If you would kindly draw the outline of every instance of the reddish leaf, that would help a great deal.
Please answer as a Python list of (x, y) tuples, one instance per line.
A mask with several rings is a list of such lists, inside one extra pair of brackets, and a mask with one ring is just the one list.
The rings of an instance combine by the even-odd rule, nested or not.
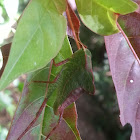
[(81, 46), (84, 46), (80, 40), (79, 36), (80, 22), (78, 18), (68, 2), (67, 3), (67, 7), (66, 12), (68, 24), (68, 34), (72, 36), (73, 37), (74, 37), (76, 44), (79, 49), (83, 47)]
[(124, 35), (128, 40), (129, 42), (130, 40), (131, 45), (130, 43), (130, 47), (132, 46), (133, 51), (134, 49), (134, 54), (138, 56), (139, 60), (140, 58), (140, 46), (139, 48), (140, 44), (140, 23), (139, 25), (140, 21), (140, 14), (136, 12), (123, 16), (120, 16), (118, 19), (118, 21), (125, 34)]
[[(55, 131), (54, 129), (53, 135), (51, 135), (50, 139), (55, 140), (56, 140), (57, 137), (57, 140), (73, 140), (77, 139), (75, 137), (80, 140), (80, 138), (78, 130), (75, 124), (77, 124), (77, 117), (76, 108), (75, 104), (72, 104), (66, 108), (64, 112), (62, 121), (61, 122), (57, 128), (56, 129)], [(71, 124), (71, 129), (66, 125)], [(72, 129), (75, 133), (74, 133), (70, 130)]]
[(11, 46), (11, 42), (10, 44), (7, 44), (1, 47), (2, 54), (3, 58), (3, 65), (1, 69), (0, 70), (0, 78), (3, 72), (5, 67), (8, 60), (8, 58)]
[(73, 36), (77, 35), (76, 36), (76, 37), (80, 37), (79, 36), (80, 22), (78, 18), (71, 7), (69, 3), (67, 3), (67, 10), (66, 11), (67, 15), (68, 25), (71, 30), (72, 33), (73, 31)]
[(127, 123), (129, 123), (131, 124), (133, 129), (132, 131), (131, 140), (140, 140), (140, 93), (140, 66), (137, 61), (127, 43), (124, 37), (121, 33), (120, 33), (105, 37), (106, 47), (108, 55), (112, 76), (115, 86), (117, 94), (118, 101), (120, 109), (120, 118), (123, 126), (124, 125)]

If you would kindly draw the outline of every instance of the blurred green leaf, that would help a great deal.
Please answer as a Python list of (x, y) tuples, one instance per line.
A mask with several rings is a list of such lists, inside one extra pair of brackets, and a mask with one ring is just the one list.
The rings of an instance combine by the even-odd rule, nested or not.
[(4, 24), (9, 18), (7, 14), (6, 10), (4, 6), (4, 1), (2, 0), (0, 2), (0, 24)]
[(5, 140), (8, 133), (8, 130), (7, 129), (0, 126), (0, 140)]
[[(9, 113), (11, 117), (14, 115), (15, 107), (12, 102), (13, 102), (13, 101), (12, 97), (8, 94), (7, 94), (5, 90), (5, 93), (1, 92), (0, 93), (0, 111), (3, 111), (1, 110), (6, 109), (8, 113)], [(11, 95), (11, 92), (10, 93)]]
[(19, 91), (22, 92), (24, 85), (24, 83), (22, 82), (20, 82), (17, 88), (18, 88)]

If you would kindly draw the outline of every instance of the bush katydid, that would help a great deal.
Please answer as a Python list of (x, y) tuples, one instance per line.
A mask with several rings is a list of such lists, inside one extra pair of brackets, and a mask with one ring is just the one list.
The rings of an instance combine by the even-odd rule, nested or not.
[(39, 110), (36, 114), (36, 116), (26, 129), (20, 136), (18, 139), (19, 140), (23, 137), (23, 136), (31, 127), (37, 119), (45, 106), (47, 99), (48, 101), (52, 94), (52, 93), (56, 92), (57, 93), (57, 97), (53, 106), (55, 114), (59, 115), (59, 118), (58, 123), (52, 130), (46, 138), (47, 139), (50, 137), (53, 132), (57, 127), (61, 121), (64, 109), (69, 105), (76, 101), (82, 94), (86, 92), (92, 94), (93, 94), (95, 89), (94, 86), (94, 81), (92, 69), (91, 60), (91, 54), (89, 50), (84, 48), (77, 51), (68, 59), (59, 63), (60, 64), (64, 64), (61, 71), (59, 72), (58, 76), (55, 77), (53, 81), (34, 81), (32, 82), (39, 83), (46, 83), (48, 84), (47, 93), (43, 103)]

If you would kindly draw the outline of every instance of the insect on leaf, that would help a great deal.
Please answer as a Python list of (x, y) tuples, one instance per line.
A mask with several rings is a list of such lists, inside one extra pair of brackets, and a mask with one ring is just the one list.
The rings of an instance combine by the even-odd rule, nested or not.
[[(65, 64), (64, 65), (61, 71), (60, 76), (57, 81), (53, 84), (50, 84), (49, 88), (53, 88), (50, 86), (56, 86), (55, 92), (57, 92), (57, 96), (62, 98), (57, 98), (54, 104), (54, 109), (58, 109), (59, 106), (63, 104), (66, 99), (70, 96), (71, 96), (70, 92), (71, 93), (77, 89), (81, 90), (79, 88), (83, 89), (88, 92), (92, 94), (94, 93), (94, 84), (92, 68), (91, 61), (91, 54), (89, 50), (88, 49), (82, 50), (84, 49), (81, 49), (79, 50), (73, 54), (71, 58), (69, 58), (69, 61)], [(47, 96), (49, 97), (51, 94), (49, 91), (48, 92)]]
[[(38, 83), (29, 83), (32, 81), (38, 81), (42, 80), (47, 81), (49, 72), (49, 65), (46, 66), (46, 67), (42, 69), (32, 73), (28, 75), (27, 81), (24, 87), (21, 99), (20, 101), (11, 126), (7, 140), (16, 140), (24, 131), (31, 122), (36, 116), (36, 114), (38, 111), (43, 102), (46, 89), (46, 84)], [(59, 118), (59, 116), (54, 114), (53, 107), (53, 103), (55, 102), (56, 98), (56, 94), (55, 91), (49, 99), (48, 99), (45, 110), (45, 114), (43, 110), (40, 116), (33, 125), (26, 133), (22, 138), (22, 140), (28, 140), (35, 139), (33, 140), (45, 139), (44, 133), (45, 134), (50, 133), (50, 132), (54, 125), (56, 125)], [(56, 140), (56, 136), (57, 138), (61, 137), (62, 138), (61, 134), (63, 133), (63, 137), (64, 135), (66, 139), (76, 140), (80, 140), (79, 131), (78, 133), (77, 126), (77, 116), (75, 104), (74, 103), (67, 107), (64, 111), (62, 123), (60, 123), (59, 128), (54, 132), (52, 136), (52, 140)], [(62, 49), (60, 51), (55, 59), (55, 62), (59, 62), (70, 57), (72, 54), (71, 48), (67, 38), (65, 38)], [(53, 78), (57, 76), (57, 75), (60, 71), (62, 67), (63, 66), (57, 67), (53, 66), (52, 71), (51, 77)], [(60, 129), (62, 133), (58, 133)], [(71, 113), (70, 118), (68, 113)]]
[[(49, 84), (49, 86), (47, 94), (47, 98), (50, 99), (52, 96), (52, 92), (54, 97), (55, 95), (55, 101), (53, 102), (51, 102), (51, 107), (52, 105), (54, 114), (63, 114), (64, 109), (75, 101), (83, 94), (87, 92), (93, 94), (95, 89), (94, 87), (94, 83), (92, 67), (91, 62), (91, 53), (86, 48), (85, 50), (81, 49), (74, 53), (67, 63), (63, 65), (61, 72), (59, 73), (60, 75), (56, 82), (52, 84)], [(53, 127), (48, 124), (46, 124), (46, 121), (44, 121), (42, 125), (43, 127), (42, 131), (43, 135), (47, 136), (47, 138), (49, 138), (53, 137), (53, 132), (54, 134), (55, 130), (59, 130), (59, 128), (54, 130), (53, 130), (57, 124), (58, 123), (54, 123)], [(47, 114), (51, 114), (51, 112), (44, 111), (44, 115), (47, 116)], [(52, 81), (55, 77), (51, 78)], [(44, 120), (47, 120), (46, 119), (46, 117), (44, 117)]]

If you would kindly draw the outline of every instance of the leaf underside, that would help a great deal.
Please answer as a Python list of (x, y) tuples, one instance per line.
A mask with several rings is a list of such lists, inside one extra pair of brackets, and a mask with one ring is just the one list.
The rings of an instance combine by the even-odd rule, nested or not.
[[(140, 29), (139, 24), (140, 20), (140, 16), (139, 9), (138, 11), (130, 14), (120, 16), (118, 19), (118, 22), (122, 30), (123, 35), (121, 34), (117, 34), (113, 36), (109, 37), (106, 37), (106, 42), (110, 63), (112, 74), (114, 81), (117, 93), (119, 105), (120, 106), (121, 120), (121, 121), (124, 126), (127, 122), (131, 124), (133, 129), (131, 139), (134, 140), (139, 140), (140, 138), (140, 129), (139, 125), (140, 115), (140, 108), (139, 104), (140, 100), (140, 94), (139, 96), (140, 90), (139, 86), (140, 82), (139, 80), (140, 64), (140, 47), (139, 49), (140, 44), (139, 40), (140, 36)], [(110, 50), (109, 47), (113, 47)], [(112, 57), (111, 54), (115, 54)]]
[(132, 131), (131, 140), (139, 140), (140, 138), (140, 112), (140, 85), (140, 66), (137, 61), (127, 43), (124, 37), (121, 33), (120, 33), (105, 37), (106, 47), (109, 60), (110, 66), (111, 71), (113, 80), (115, 85), (120, 111), (120, 117), (122, 125), (126, 125), (124, 124), (129, 123), (132, 125)]

